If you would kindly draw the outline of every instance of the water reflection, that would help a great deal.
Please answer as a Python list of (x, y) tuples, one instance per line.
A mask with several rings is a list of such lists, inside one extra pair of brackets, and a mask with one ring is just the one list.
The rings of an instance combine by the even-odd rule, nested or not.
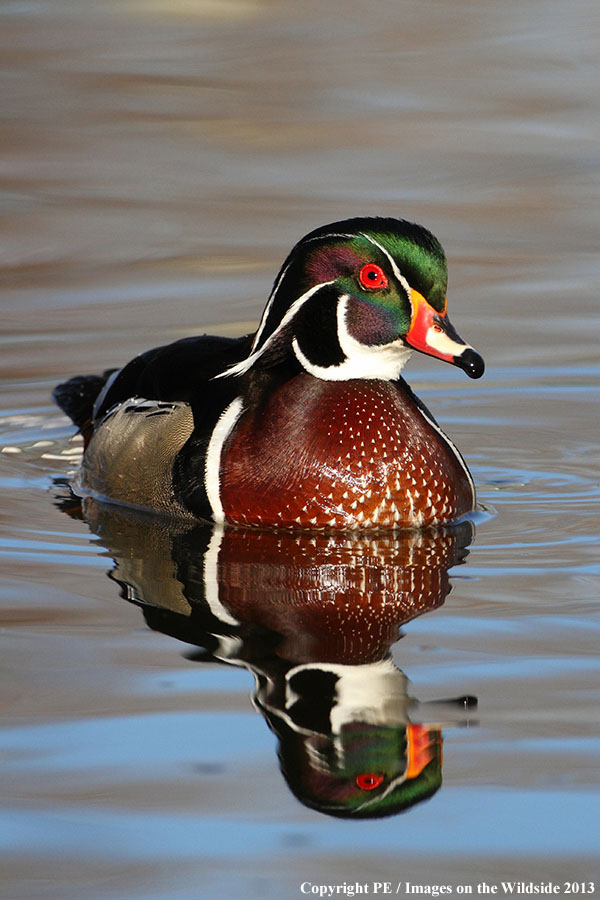
[(202, 649), (191, 656), (199, 662), (219, 662), (246, 667), (255, 677), (254, 704), (278, 739), (280, 767), (291, 790), (302, 803), (329, 815), (348, 817), (378, 817), (397, 813), (433, 795), (442, 783), (442, 725), (467, 720), (473, 697), (422, 705), (409, 696), (407, 676), (391, 661), (390, 649), (405, 622), (442, 604), (450, 590), (448, 569), (464, 560), (474, 529), (470, 523), (420, 533), (336, 534), (276, 532), (175, 524), (86, 500), (82, 509), (76, 500), (63, 504), (72, 515), (82, 515), (115, 560), (110, 577), (121, 586), (121, 596), (140, 607), (149, 627)]

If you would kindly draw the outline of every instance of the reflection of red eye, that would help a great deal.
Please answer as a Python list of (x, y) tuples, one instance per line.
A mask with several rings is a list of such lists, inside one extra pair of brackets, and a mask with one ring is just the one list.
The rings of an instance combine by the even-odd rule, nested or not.
[(388, 284), (388, 280), (382, 268), (375, 264), (366, 264), (360, 269), (359, 276), (360, 283), (365, 289), (376, 290), (385, 288)]
[(380, 774), (364, 773), (356, 776), (355, 782), (360, 789), (370, 791), (380, 786), (383, 781), (384, 776)]

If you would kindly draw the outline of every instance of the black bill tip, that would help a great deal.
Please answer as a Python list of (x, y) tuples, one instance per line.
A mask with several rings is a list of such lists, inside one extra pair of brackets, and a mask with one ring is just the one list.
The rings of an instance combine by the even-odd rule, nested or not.
[(453, 361), (455, 365), (459, 367), (465, 371), (470, 378), (477, 379), (483, 375), (485, 368), (484, 359), (472, 349), (467, 349), (459, 355), (454, 357)]

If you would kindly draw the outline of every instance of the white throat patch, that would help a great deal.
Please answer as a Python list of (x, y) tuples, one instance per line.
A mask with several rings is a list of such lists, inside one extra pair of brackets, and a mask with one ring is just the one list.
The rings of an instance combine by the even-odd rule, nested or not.
[(329, 366), (320, 366), (312, 363), (303, 352), (296, 338), (293, 339), (292, 346), (297, 359), (306, 371), (323, 380), (337, 381), (355, 379), (370, 379), (393, 380), (398, 379), (403, 368), (413, 351), (400, 339), (384, 345), (365, 345), (356, 340), (348, 331), (346, 320), (349, 298), (347, 294), (340, 298), (337, 308), (337, 331), (339, 344), (346, 358), (340, 364)]

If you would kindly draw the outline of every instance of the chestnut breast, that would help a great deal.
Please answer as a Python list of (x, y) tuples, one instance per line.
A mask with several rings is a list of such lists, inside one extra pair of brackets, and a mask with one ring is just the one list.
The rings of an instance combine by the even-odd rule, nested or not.
[(325, 381), (303, 373), (283, 384), (259, 408), (246, 410), (222, 447), (220, 496), (226, 520), (234, 524), (317, 528), (420, 527), (451, 521), (474, 507), (473, 485), (463, 460), (441, 431), (430, 422), (402, 383), (374, 380)]

